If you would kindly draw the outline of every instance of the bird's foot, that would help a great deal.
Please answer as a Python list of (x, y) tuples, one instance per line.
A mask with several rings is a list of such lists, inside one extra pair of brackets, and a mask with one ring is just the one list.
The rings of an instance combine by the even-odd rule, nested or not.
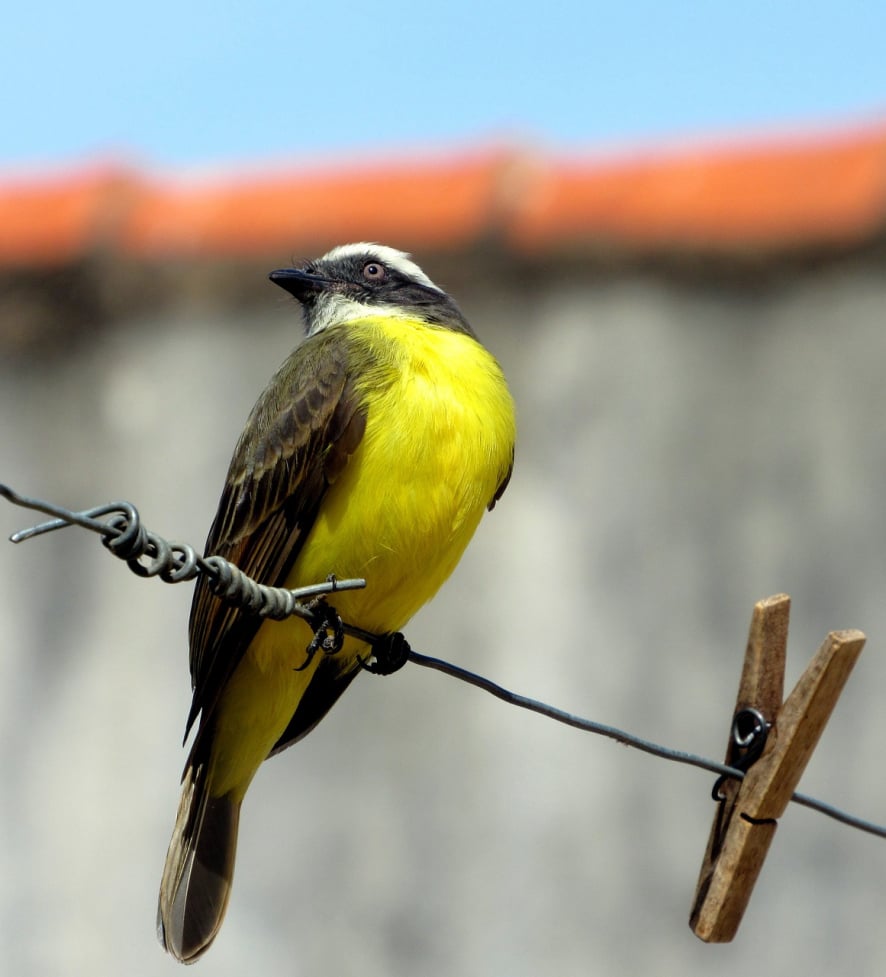
[(294, 670), (301, 671), (309, 666), (317, 652), (321, 652), (326, 655), (333, 655), (342, 650), (345, 635), (343, 621), (334, 608), (322, 600), (318, 600), (313, 608), (313, 614), (310, 622), (314, 627), (314, 633), (311, 641), (306, 649), (306, 660)]
[(411, 649), (407, 640), (401, 632), (393, 632), (377, 636), (376, 640), (372, 642), (372, 657), (368, 660), (358, 659), (362, 668), (376, 675), (389, 675), (403, 667), (407, 662)]

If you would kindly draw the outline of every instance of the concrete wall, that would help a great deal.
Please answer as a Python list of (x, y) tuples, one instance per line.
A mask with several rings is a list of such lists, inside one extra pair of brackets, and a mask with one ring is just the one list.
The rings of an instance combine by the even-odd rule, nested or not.
[[(414, 648), (468, 665), (514, 689), (680, 748), (721, 758), (754, 600), (783, 590), (794, 598), (788, 677), (791, 684), (830, 628), (860, 627), (870, 640), (800, 788), (870, 818), (884, 820), (886, 573), (886, 440), (883, 436), (886, 286), (882, 259), (860, 256), (772, 277), (689, 279), (625, 268), (609, 276), (504, 273), (488, 286), (462, 268), (456, 297), (511, 378), (519, 408), (520, 438), (515, 478), (449, 585), (407, 630)], [(309, 739), (262, 769), (245, 804), (234, 897), (222, 935), (200, 967), (204, 975), (639, 975), (882, 974), (886, 960), (881, 918), (886, 844), (797, 807), (786, 813), (737, 941), (709, 948), (685, 924), (713, 810), (710, 775), (667, 764), (513, 709), (437, 674), (411, 666), (390, 679), (361, 678)], [(0, 819), (0, 941), (4, 974), (173, 974), (153, 936), (156, 890), (177, 801), (181, 734), (189, 700), (185, 633), (191, 588), (137, 579), (77, 529), (17, 546), (0, 544), (0, 750), (4, 780)], [(136, 502), (151, 529), (202, 544), (234, 441), (258, 391), (299, 335), (296, 313), (269, 287), (265, 303), (249, 311), (207, 313), (182, 304), (160, 317), (131, 319), (51, 354), (0, 363), (0, 481), (78, 508), (121, 496)], [(36, 519), (1, 503), (2, 535)]]

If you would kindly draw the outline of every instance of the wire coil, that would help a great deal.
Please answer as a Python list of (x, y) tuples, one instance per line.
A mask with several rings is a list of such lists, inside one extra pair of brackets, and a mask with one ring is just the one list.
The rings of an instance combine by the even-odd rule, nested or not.
[[(211, 589), (218, 597), (248, 613), (275, 620), (298, 616), (313, 624), (316, 617), (316, 599), (332, 593), (366, 587), (362, 578), (343, 580), (332, 577), (323, 582), (292, 590), (261, 584), (243, 572), (239, 567), (220, 556), (202, 557), (191, 544), (169, 541), (145, 527), (136, 506), (126, 501), (117, 501), (80, 511), (72, 511), (45, 501), (21, 495), (4, 484), (0, 484), (0, 495), (17, 505), (57, 517), (14, 534), (9, 538), (16, 543), (72, 525), (78, 525), (99, 534), (105, 547), (114, 555), (125, 562), (133, 573), (143, 578), (156, 577), (167, 583), (178, 583), (193, 580), (202, 573), (206, 576)], [(349, 632), (363, 638), (370, 637), (360, 629), (345, 627)]]

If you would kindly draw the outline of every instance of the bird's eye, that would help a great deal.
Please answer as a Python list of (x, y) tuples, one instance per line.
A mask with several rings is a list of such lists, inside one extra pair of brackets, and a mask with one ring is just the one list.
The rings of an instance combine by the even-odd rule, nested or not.
[(386, 270), (384, 265), (378, 262), (367, 262), (363, 268), (363, 275), (366, 280), (376, 283), (383, 281), (386, 276)]

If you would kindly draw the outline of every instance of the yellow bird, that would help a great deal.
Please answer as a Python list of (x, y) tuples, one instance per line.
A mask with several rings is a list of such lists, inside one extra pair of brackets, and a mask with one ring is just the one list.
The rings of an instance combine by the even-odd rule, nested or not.
[[(399, 631), (452, 573), (482, 516), (502, 495), (512, 470), (515, 436), (514, 405), (499, 364), (480, 343), (455, 303), (404, 252), (363, 243), (341, 246), (302, 267), (274, 271), (269, 278), (299, 299), (308, 335), (280, 368), (254, 407), (236, 447), (205, 551), (227, 558), (261, 583), (293, 589), (335, 577), (365, 577), (366, 589), (336, 593), (334, 607), (345, 622), (381, 636)], [(182, 962), (193, 962), (209, 947), (220, 927), (230, 896), (241, 802), (258, 768), (267, 757), (298, 741), (322, 719), (373, 652), (366, 644), (347, 636), (339, 653), (307, 655), (313, 629), (299, 617), (277, 622), (246, 614), (217, 599), (201, 577), (195, 591), (189, 626), (193, 699), (186, 730), (200, 719), (183, 777), (183, 790), (159, 893), (158, 935), (165, 948)]]

